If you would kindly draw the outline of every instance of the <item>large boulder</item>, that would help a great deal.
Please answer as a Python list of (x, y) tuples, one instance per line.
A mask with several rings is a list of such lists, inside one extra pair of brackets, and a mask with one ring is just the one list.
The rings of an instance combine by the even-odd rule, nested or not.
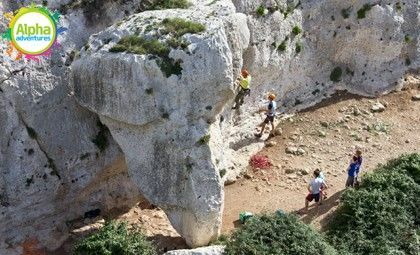
[[(206, 245), (209, 241), (216, 238), (220, 229), (223, 200), (223, 183), (217, 171), (224, 161), (219, 159), (220, 150), (213, 152), (212, 148), (222, 144), (219, 115), (234, 94), (233, 87), (232, 59), (223, 22), (219, 19), (203, 18), (203, 13), (188, 11), (167, 11), (158, 13), (148, 13), (131, 17), (122, 26), (115, 25), (94, 38), (90, 43), (90, 50), (82, 53), (82, 58), (74, 63), (72, 79), (76, 96), (80, 104), (97, 113), (110, 130), (114, 138), (118, 142), (126, 157), (130, 175), (146, 198), (163, 209), (176, 230), (184, 237), (189, 245), (194, 246)], [(173, 50), (169, 56), (182, 63), (182, 74), (168, 76), (161, 69), (158, 60), (145, 55), (137, 55), (129, 53), (117, 54), (109, 52), (110, 48), (123, 37), (139, 32), (144, 34), (147, 26), (151, 24), (160, 24), (165, 17), (179, 17), (196, 21), (206, 26), (206, 31), (201, 34), (190, 34), (184, 38), (190, 43), (186, 51)], [(151, 29), (150, 34), (157, 32)]]

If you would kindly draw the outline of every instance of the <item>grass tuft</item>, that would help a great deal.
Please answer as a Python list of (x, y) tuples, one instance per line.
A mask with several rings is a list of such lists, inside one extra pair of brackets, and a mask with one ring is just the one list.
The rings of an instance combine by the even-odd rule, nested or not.
[(284, 52), (286, 50), (287, 46), (285, 41), (284, 41), (278, 46), (277, 50), (281, 52)]
[(295, 50), (297, 54), (301, 52), (303, 48), (303, 44), (300, 42), (296, 42), (296, 46)]
[(196, 34), (205, 31), (205, 26), (199, 23), (190, 21), (180, 18), (166, 18), (161, 23), (161, 33), (170, 37), (162, 41), (155, 38), (147, 38), (142, 36), (132, 35), (124, 37), (108, 51), (113, 53), (124, 52), (143, 55), (151, 54), (160, 58), (156, 61), (162, 72), (167, 78), (173, 75), (181, 75), (182, 73), (181, 61), (177, 61), (170, 58), (169, 55), (171, 48), (178, 49), (183, 49), (187, 48), (189, 43), (180, 37), (186, 34)]
[(210, 135), (206, 135), (202, 137), (201, 137), (198, 142), (200, 145), (208, 144), (210, 140)]
[(357, 11), (357, 17), (358, 19), (362, 19), (366, 17), (366, 14), (370, 9), (371, 11), (372, 5), (368, 4), (364, 4), (362, 8)]
[(261, 5), (256, 9), (256, 13), (258, 17), (261, 17), (265, 15), (266, 8), (262, 5)]
[(301, 33), (302, 31), (302, 29), (298, 26), (294, 26), (292, 30), (292, 33), (295, 35), (297, 35)]
[(187, 0), (157, 0), (159, 1), (155, 1), (148, 9), (153, 10), (175, 9), (186, 9), (190, 7), (191, 5), (191, 3)]
[(180, 18), (167, 18), (162, 21), (162, 24), (164, 28), (163, 32), (167, 34), (171, 34), (177, 38), (178, 38), (188, 33), (193, 34), (197, 34), (202, 32), (206, 30), (205, 26), (199, 23), (187, 20)]

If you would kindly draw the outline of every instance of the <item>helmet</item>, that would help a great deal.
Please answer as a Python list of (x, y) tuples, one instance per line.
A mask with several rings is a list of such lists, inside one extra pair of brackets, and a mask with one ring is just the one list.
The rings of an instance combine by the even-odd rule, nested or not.
[(246, 78), (249, 74), (249, 72), (245, 69), (244, 68), (241, 72), (242, 76)]
[(273, 100), (277, 97), (276, 96), (274, 93), (269, 93), (268, 95), (268, 99)]

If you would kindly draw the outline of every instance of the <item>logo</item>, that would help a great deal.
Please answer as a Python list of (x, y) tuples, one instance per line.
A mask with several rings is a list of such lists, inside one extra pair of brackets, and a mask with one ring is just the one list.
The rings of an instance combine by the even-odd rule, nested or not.
[(57, 11), (53, 12), (43, 6), (37, 6), (33, 4), (28, 7), (23, 7), (13, 13), (7, 13), (3, 16), (10, 22), (7, 31), (2, 34), (2, 39), (6, 41), (8, 45), (6, 52), (8, 56), (16, 60), (20, 60), (23, 56), (27, 59), (39, 60), (40, 57), (50, 57), (52, 50), (52, 48), (60, 46), (57, 39), (59, 34), (63, 33), (67, 29), (60, 26), (60, 18), (61, 14)]

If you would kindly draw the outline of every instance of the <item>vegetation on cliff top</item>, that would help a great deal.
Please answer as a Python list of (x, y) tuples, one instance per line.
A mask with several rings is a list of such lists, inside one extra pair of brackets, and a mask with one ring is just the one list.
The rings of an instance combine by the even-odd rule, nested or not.
[(181, 38), (186, 34), (196, 34), (205, 31), (205, 26), (199, 23), (179, 18), (166, 18), (156, 27), (161, 35), (165, 35), (167, 39), (161, 40), (158, 38), (147, 38), (143, 36), (131, 35), (124, 37), (115, 45), (109, 49), (109, 52), (125, 52), (143, 55), (151, 54), (160, 58), (156, 61), (164, 74), (169, 77), (173, 74), (180, 75), (182, 71), (181, 62), (169, 58), (170, 48), (179, 49), (184, 49), (188, 46), (188, 42)]

